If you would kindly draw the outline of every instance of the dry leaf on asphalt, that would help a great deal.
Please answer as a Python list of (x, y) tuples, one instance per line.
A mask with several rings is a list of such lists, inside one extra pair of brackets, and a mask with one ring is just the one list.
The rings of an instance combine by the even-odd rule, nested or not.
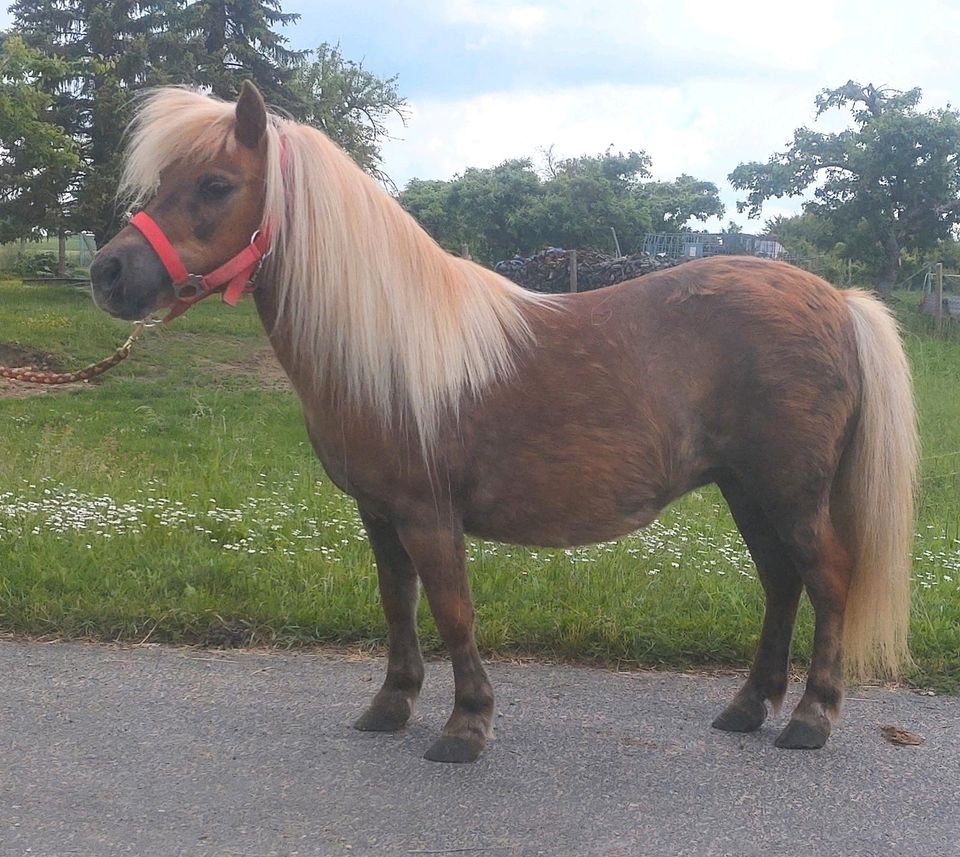
[(917, 734), (893, 725), (885, 725), (880, 727), (881, 733), (886, 740), (891, 743), (898, 746), (919, 746), (924, 742), (924, 738)]

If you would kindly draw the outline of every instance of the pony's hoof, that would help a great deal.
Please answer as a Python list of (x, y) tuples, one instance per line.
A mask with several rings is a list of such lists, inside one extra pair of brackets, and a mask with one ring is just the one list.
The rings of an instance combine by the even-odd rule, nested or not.
[(404, 727), (409, 719), (411, 712), (408, 704), (389, 707), (371, 706), (353, 723), (354, 728), (360, 731), (381, 732), (394, 732)]
[(442, 736), (424, 753), (424, 758), (429, 761), (453, 763), (472, 763), (478, 758), (483, 749), (484, 745), (481, 741), (473, 741), (453, 736)]
[(724, 731), (743, 733), (755, 731), (761, 727), (767, 717), (767, 710), (763, 701), (754, 701), (734, 700), (712, 723), (713, 728)]
[(791, 720), (775, 741), (775, 746), (782, 749), (820, 749), (825, 745), (830, 733), (830, 723), (826, 718), (822, 718), (822, 722), (813, 725), (802, 720)]

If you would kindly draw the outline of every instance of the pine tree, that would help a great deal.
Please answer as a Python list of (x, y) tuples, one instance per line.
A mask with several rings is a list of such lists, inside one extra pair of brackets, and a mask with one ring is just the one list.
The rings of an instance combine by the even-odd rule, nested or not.
[(61, 234), (66, 228), (64, 209), (70, 193), (72, 179), (79, 162), (73, 141), (54, 119), (54, 101), (46, 88), (45, 82), (62, 76), (66, 70), (64, 62), (48, 58), (26, 46), (19, 36), (8, 33), (0, 42), (0, 242), (29, 237), (39, 228)]
[(301, 17), (297, 14), (283, 13), (278, 0), (200, 0), (187, 8), (187, 25), (203, 48), (198, 53), (202, 55), (196, 71), (195, 82), (210, 88), (213, 93), (225, 99), (235, 98), (244, 79), (253, 79), (268, 103), (300, 119), (304, 108), (302, 101), (290, 88), (296, 69), (305, 59), (306, 52), (289, 49), (287, 38), (274, 31), (274, 27), (295, 23)]
[[(404, 102), (397, 92), (395, 78), (382, 80), (341, 56), (339, 50), (323, 44), (310, 64), (307, 51), (291, 50), (285, 37), (273, 29), (296, 22), (300, 16), (283, 12), (279, 0), (16, 0), (11, 7), (15, 31), (28, 49), (51, 64), (45, 65), (36, 86), (52, 98), (43, 108), (45, 120), (61, 127), (71, 140), (79, 163), (60, 197), (65, 219), (72, 220), (76, 229), (92, 230), (99, 244), (113, 235), (123, 222), (115, 206), (123, 133), (131, 117), (134, 92), (145, 87), (169, 84), (199, 85), (226, 99), (234, 99), (244, 79), (253, 79), (271, 105), (328, 131), (364, 168), (386, 180), (379, 171), (379, 142), (385, 132), (384, 118), (391, 112), (404, 116)], [(28, 211), (18, 215), (29, 228), (44, 228), (44, 217), (31, 218)]]
[(176, 83), (205, 86), (224, 98), (234, 98), (243, 79), (252, 78), (272, 103), (295, 114), (301, 102), (287, 85), (303, 53), (286, 49), (286, 40), (269, 28), (297, 20), (299, 16), (282, 13), (277, 0), (205, 0), (188, 4), (185, 0), (16, 0), (11, 8), (15, 29), (33, 51), (63, 63), (60, 76), (52, 75), (44, 83), (45, 91), (54, 93), (50, 116), (73, 138), (81, 161), (74, 183), (75, 193), (67, 200), (72, 220), (94, 233), (98, 244), (109, 238), (123, 223), (115, 204), (123, 133), (130, 119), (134, 92), (145, 87)]
[(130, 117), (131, 94), (142, 87), (169, 83), (191, 83), (195, 65), (189, 42), (185, 51), (182, 33), (186, 23), (182, 0), (154, 0), (150, 2), (96, 2), (92, 0), (17, 0), (11, 8), (17, 30), (32, 49), (61, 63), (62, 74), (44, 82), (48, 92), (54, 93), (53, 115), (60, 126), (73, 138), (80, 160), (72, 195), (67, 201), (67, 218), (93, 233), (99, 244), (119, 229), (120, 219), (114, 201), (119, 173), (119, 161), (122, 136)]

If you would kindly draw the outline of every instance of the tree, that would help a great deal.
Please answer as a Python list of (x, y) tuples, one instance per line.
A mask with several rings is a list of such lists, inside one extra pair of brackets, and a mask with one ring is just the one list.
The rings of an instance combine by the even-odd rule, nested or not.
[(651, 224), (639, 191), (642, 179), (649, 178), (650, 159), (644, 152), (632, 151), (625, 154), (608, 149), (605, 153), (594, 156), (582, 156), (548, 163), (550, 174), (538, 199), (532, 201), (524, 215), (530, 232), (538, 244), (554, 244), (565, 247), (613, 248), (611, 229), (615, 229), (622, 247), (638, 247)]
[(855, 127), (835, 134), (819, 133), (803, 127), (797, 130), (789, 147), (764, 163), (752, 162), (739, 165), (728, 177), (736, 189), (749, 191), (746, 201), (738, 202), (738, 209), (758, 217), (762, 203), (771, 197), (796, 196), (815, 185), (814, 199), (803, 208), (828, 222), (840, 233), (866, 233), (883, 258), (878, 287), (885, 292), (896, 283), (903, 251), (935, 247), (938, 241), (947, 238), (960, 219), (960, 114), (950, 108), (920, 112), (917, 108), (922, 92), (916, 88), (905, 92), (849, 82), (840, 88), (823, 90), (816, 98), (817, 116), (832, 108), (850, 108)]
[(624, 252), (640, 249), (645, 233), (653, 229), (682, 230), (690, 219), (723, 213), (716, 186), (683, 174), (673, 182), (648, 182), (650, 160), (644, 152), (632, 151), (625, 154), (610, 149), (599, 155), (559, 159), (551, 148), (544, 151), (545, 170), (539, 175), (529, 159), (514, 159), (488, 169), (471, 168), (447, 182), (413, 179), (400, 195), (400, 201), (443, 246), (456, 252), (466, 242), (476, 257), (489, 264), (518, 253), (530, 253), (546, 245), (613, 250), (612, 226)]
[(78, 228), (92, 230), (98, 243), (107, 239), (121, 225), (114, 203), (119, 170), (120, 141), (129, 118), (129, 101), (134, 90), (149, 85), (189, 82), (196, 69), (196, 60), (184, 35), (181, 0), (154, 0), (150, 2), (95, 2), (91, 0), (18, 0), (11, 6), (15, 29), (32, 49), (51, 61), (59, 62), (60, 74), (47, 76), (44, 90), (53, 94), (52, 118), (70, 136), (80, 160), (72, 179), (70, 196), (65, 201), (67, 220), (73, 220)]
[(268, 103), (284, 110), (299, 119), (305, 119), (304, 112), (308, 109), (296, 87), (299, 67), (306, 61), (307, 52), (290, 49), (286, 38), (274, 31), (274, 27), (292, 24), (301, 19), (299, 14), (283, 12), (279, 0), (201, 0), (186, 6), (183, 15), (184, 30), (191, 35), (192, 52), (199, 60), (195, 75), (191, 82), (208, 87), (219, 97), (234, 100), (244, 79), (253, 79)]
[(298, 16), (281, 13), (278, 0), (130, 0), (18, 0), (13, 4), (14, 28), (30, 48), (46, 58), (60, 62), (60, 74), (45, 77), (43, 90), (53, 94), (51, 117), (72, 139), (81, 160), (73, 178), (69, 214), (81, 228), (92, 230), (99, 244), (111, 236), (122, 224), (115, 205), (122, 137), (131, 116), (132, 94), (145, 87), (168, 84), (207, 85), (226, 99), (235, 96), (243, 79), (252, 78), (274, 104), (287, 109), (303, 107), (288, 85), (303, 53), (286, 49), (284, 38), (269, 30), (272, 25), (294, 21)]
[(674, 232), (682, 230), (691, 219), (705, 219), (711, 216), (721, 217), (725, 213), (725, 209), (719, 198), (718, 188), (714, 183), (702, 181), (684, 173), (672, 182), (649, 182), (642, 185), (638, 190), (639, 197), (645, 207), (651, 222), (651, 232)]
[(463, 243), (469, 244), (469, 236), (451, 200), (454, 182), (439, 180), (423, 180), (415, 178), (410, 180), (398, 198), (402, 205), (439, 244), (452, 252), (459, 252)]
[(465, 242), (476, 257), (489, 264), (518, 253), (528, 253), (546, 245), (614, 249), (611, 228), (615, 229), (621, 248), (627, 253), (640, 248), (645, 233), (653, 229), (681, 230), (691, 218), (723, 213), (716, 186), (684, 174), (673, 182), (644, 182), (649, 176), (650, 159), (644, 152), (632, 151), (625, 154), (609, 149), (600, 155), (558, 159), (551, 148), (544, 152), (545, 171), (539, 175), (529, 159), (514, 159), (488, 169), (471, 168), (447, 182), (413, 179), (400, 195), (400, 201), (442, 245), (456, 252)]
[(444, 248), (458, 254), (465, 244), (473, 257), (490, 264), (530, 248), (537, 240), (531, 233), (526, 216), (527, 208), (542, 194), (542, 183), (529, 159), (513, 159), (491, 168), (470, 168), (448, 181), (412, 179), (399, 196), (399, 201)]
[(848, 282), (849, 277), (856, 276), (856, 282), (878, 282), (882, 265), (877, 264), (876, 242), (864, 221), (854, 227), (841, 230), (831, 221), (818, 216), (814, 211), (809, 210), (791, 217), (778, 216), (767, 221), (764, 230), (778, 239), (791, 261), (812, 271), (837, 284)]
[(27, 47), (19, 35), (7, 34), (0, 41), (0, 243), (32, 236), (41, 228), (61, 235), (65, 228), (63, 208), (73, 174), (80, 162), (73, 141), (54, 120), (54, 99), (45, 88), (44, 81), (65, 74), (65, 62), (48, 58)]
[(405, 99), (398, 92), (397, 77), (381, 78), (364, 68), (362, 64), (344, 58), (338, 45), (324, 43), (314, 53), (312, 59), (301, 64), (296, 70), (292, 84), (302, 103), (299, 119), (321, 129), (351, 155), (361, 167), (395, 190), (391, 180), (381, 169), (380, 143), (388, 134), (386, 119), (392, 115), (405, 122), (407, 114)]
[(310, 62), (310, 52), (291, 50), (275, 28), (296, 22), (300, 15), (284, 13), (277, 0), (18, 0), (11, 6), (15, 28), (28, 47), (46, 59), (61, 63), (48, 69), (40, 88), (53, 96), (48, 118), (70, 136), (80, 160), (71, 181), (72, 193), (64, 201), (79, 227), (93, 231), (99, 243), (110, 237), (122, 223), (114, 206), (123, 133), (131, 117), (132, 96), (143, 87), (171, 84), (199, 85), (226, 99), (234, 99), (243, 80), (252, 78), (269, 102), (298, 120), (322, 127), (355, 158), (363, 168), (389, 183), (382, 171), (379, 146), (386, 132), (385, 118), (392, 113), (405, 118), (405, 103), (398, 92), (396, 78), (381, 79), (342, 56), (338, 48), (322, 44)]
[(495, 167), (486, 169), (469, 168), (452, 182), (448, 202), (452, 225), (463, 238), (473, 256), (489, 264), (531, 248), (539, 240), (531, 231), (527, 209), (542, 195), (542, 183), (528, 158), (508, 160)]

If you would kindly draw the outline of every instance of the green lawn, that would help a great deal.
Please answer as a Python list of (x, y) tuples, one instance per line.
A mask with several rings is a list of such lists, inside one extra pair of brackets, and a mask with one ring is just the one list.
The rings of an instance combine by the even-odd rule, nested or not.
[[(371, 555), (352, 504), (329, 484), (309, 448), (295, 397), (288, 390), (262, 383), (252, 359), (268, 345), (249, 301), (234, 310), (210, 300), (166, 330), (148, 333), (128, 361), (86, 388), (22, 399), (0, 399), (0, 629), (19, 633), (173, 642), (301, 644), (324, 641), (378, 643), (386, 638)], [(697, 491), (669, 508), (654, 526), (620, 542), (577, 550), (531, 550), (483, 542), (470, 544), (471, 578), (477, 605), (479, 642), (485, 653), (536, 653), (552, 657), (650, 665), (745, 664), (753, 654), (763, 601), (749, 557), (716, 490)], [(905, 299), (902, 308), (922, 419), (924, 466), (915, 552), (912, 639), (917, 666), (911, 680), (942, 689), (960, 689), (960, 341), (954, 333), (937, 340), (925, 319), (914, 318)], [(68, 369), (101, 358), (125, 338), (129, 326), (98, 313), (83, 292), (0, 282), (0, 342), (17, 342), (54, 353)], [(805, 605), (794, 652), (800, 662), (809, 654), (810, 615)], [(439, 648), (436, 631), (424, 608), (420, 624), (426, 649)]]

